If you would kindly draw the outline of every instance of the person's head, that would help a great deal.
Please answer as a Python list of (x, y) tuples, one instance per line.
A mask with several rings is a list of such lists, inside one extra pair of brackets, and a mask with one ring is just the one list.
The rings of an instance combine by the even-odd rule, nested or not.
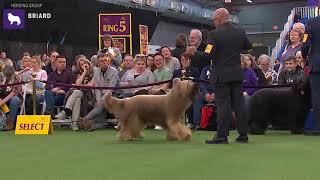
[(167, 60), (171, 58), (171, 51), (169, 47), (167, 46), (162, 46), (160, 49), (161, 55), (162, 53), (163, 58)]
[(154, 56), (150, 54), (147, 56), (146, 65), (148, 67), (153, 67), (154, 65)]
[(290, 42), (293, 44), (301, 42), (302, 40), (303, 33), (299, 30), (296, 30), (294, 29), (290, 31)]
[(190, 46), (194, 46), (198, 48), (200, 46), (202, 39), (202, 34), (200, 30), (198, 29), (193, 29), (190, 31), (189, 38), (189, 44)]
[(64, 56), (60, 55), (56, 57), (56, 61), (55, 65), (58, 71), (61, 71), (66, 69), (66, 58)]
[(160, 68), (164, 67), (164, 58), (162, 54), (158, 52), (158, 54), (157, 52), (154, 56), (154, 63), (157, 69)]
[(32, 67), (31, 66), (31, 57), (29, 56), (23, 56), (23, 57), (21, 61), (21, 65), (22, 67), (21, 68), (23, 69)]
[(83, 58), (86, 59), (86, 56), (81, 54), (77, 55), (76, 54), (74, 64), (77, 66), (75, 67), (77, 71), (78, 70), (80, 69), (79, 63), (79, 60)]
[(186, 47), (187, 45), (187, 39), (185, 35), (183, 34), (178, 34), (176, 38), (176, 47)]
[(106, 34), (102, 36), (103, 47), (106, 48), (113, 47), (114, 43), (113, 42), (112, 36), (108, 34)]
[(182, 69), (186, 69), (191, 66), (190, 65), (192, 55), (187, 53), (182, 53), (180, 57), (180, 61), (181, 63)]
[(96, 67), (97, 65), (97, 55), (93, 55), (90, 59), (90, 61), (93, 67)]
[(285, 69), (290, 72), (294, 71), (296, 69), (297, 63), (296, 58), (295, 56), (292, 56), (288, 57), (285, 61)]
[(42, 54), (41, 58), (42, 62), (46, 62), (48, 58), (47, 54)]
[(302, 52), (301, 51), (297, 51), (296, 55), (295, 53), (296, 61), (297, 65), (301, 66), (303, 69), (306, 65), (306, 62), (304, 58), (302, 56)]
[(128, 54), (126, 54), (123, 59), (123, 67), (126, 68), (132, 68), (133, 63), (133, 59), (132, 55)]
[(7, 58), (6, 54), (7, 53), (3, 51), (3, 52), (0, 53), (0, 58), (5, 59)]
[(145, 56), (135, 56), (134, 60), (133, 61), (134, 68), (136, 72), (141, 73), (146, 69), (146, 61)]
[(256, 63), (255, 57), (250, 54), (244, 54), (244, 56), (247, 66), (247, 68), (254, 69), (258, 68), (257, 61)]
[(4, 76), (5, 74), (6, 79), (12, 79), (13, 75), (15, 74), (15, 70), (13, 66), (11, 65), (6, 65), (3, 70)]
[(82, 57), (78, 59), (78, 63), (77, 67), (78, 65), (80, 69), (80, 71), (83, 71), (82, 67), (85, 67), (88, 71), (88, 72), (90, 71), (91, 72), (93, 71), (93, 67), (91, 63), (87, 58), (83, 57)]
[(230, 22), (230, 18), (229, 15), (230, 17), (228, 10), (224, 8), (220, 8), (216, 10), (213, 13), (213, 18), (212, 16), (213, 23), (215, 27), (218, 27), (226, 23)]
[(51, 64), (55, 64), (56, 58), (58, 55), (59, 57), (59, 53), (55, 51), (52, 51), (50, 54), (50, 60)]
[(97, 65), (100, 69), (104, 71), (108, 69), (108, 67), (111, 62), (111, 58), (109, 54), (101, 53), (103, 54), (99, 54), (97, 58)]
[(243, 69), (249, 68), (249, 63), (251, 63), (250, 57), (249, 59), (248, 56), (247, 56), (243, 54), (242, 53), (240, 57), (241, 63), (242, 70)]
[(274, 63), (276, 64), (280, 64), (280, 60), (278, 59), (276, 59)]
[(293, 28), (294, 30), (298, 30), (302, 32), (304, 35), (305, 31), (305, 25), (302, 23), (298, 22), (293, 24)]
[(42, 61), (40, 57), (38, 56), (32, 56), (31, 59), (31, 67), (34, 71), (35, 70), (41, 69), (41, 65)]
[(23, 55), (21, 56), (27, 56), (31, 57), (30, 53), (28, 52), (23, 52)]
[(266, 72), (267, 71), (270, 69), (270, 60), (271, 60), (269, 56), (265, 54), (261, 54), (258, 59), (258, 60), (261, 70)]

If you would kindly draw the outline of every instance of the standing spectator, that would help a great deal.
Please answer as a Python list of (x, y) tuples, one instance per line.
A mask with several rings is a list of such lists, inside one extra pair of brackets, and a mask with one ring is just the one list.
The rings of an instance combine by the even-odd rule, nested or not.
[(112, 60), (110, 65), (116, 68), (121, 65), (122, 61), (122, 57), (120, 52), (118, 48), (114, 47), (114, 43), (112, 38), (111, 35), (107, 34), (104, 34), (102, 38), (103, 45), (103, 49), (99, 50), (97, 54), (98, 55), (102, 53), (106, 53), (110, 54), (111, 60)]
[[(320, 16), (311, 19), (307, 22), (306, 26), (306, 30), (303, 41), (302, 51), (302, 55), (305, 60), (309, 55), (309, 62), (310, 72), (309, 74), (311, 87), (312, 105), (314, 116), (313, 125), (313, 129), (310, 131), (305, 132), (306, 134), (311, 135), (320, 135)], [(320, 6), (320, 3), (318, 3), (318, 6)]]
[(176, 48), (172, 50), (172, 56), (178, 59), (180, 59), (180, 55), (186, 51), (187, 43), (187, 37), (183, 34), (178, 34), (176, 38)]

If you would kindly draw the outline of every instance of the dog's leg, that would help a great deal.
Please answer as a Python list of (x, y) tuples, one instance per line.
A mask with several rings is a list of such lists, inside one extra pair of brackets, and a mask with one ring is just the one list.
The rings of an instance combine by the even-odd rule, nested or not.
[(189, 141), (191, 138), (192, 134), (190, 128), (189, 128), (181, 123), (182, 122), (177, 122), (177, 126), (178, 130), (177, 129), (178, 139), (180, 140), (184, 140)]
[(121, 126), (120, 130), (118, 134), (118, 136), (119, 140), (126, 141), (133, 140), (133, 136), (132, 138), (128, 125), (128, 121), (120, 120)]
[(144, 138), (144, 134), (143, 131), (145, 124), (137, 117), (136, 117), (131, 121), (130, 125), (132, 133), (132, 136), (133, 138), (142, 139)]
[[(178, 126), (177, 128), (177, 123), (169, 123), (168, 122), (167, 127), (165, 130), (167, 140), (178, 140), (178, 136), (177, 132)], [(171, 121), (166, 121), (169, 122)]]

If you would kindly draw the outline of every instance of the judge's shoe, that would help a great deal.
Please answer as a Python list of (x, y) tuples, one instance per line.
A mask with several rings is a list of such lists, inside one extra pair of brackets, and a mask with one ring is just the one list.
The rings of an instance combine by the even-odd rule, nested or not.
[(212, 140), (206, 140), (205, 143), (208, 144), (228, 144), (228, 138), (225, 136), (218, 136), (216, 134)]
[(235, 140), (237, 141), (235, 142), (244, 143), (248, 143), (249, 140), (247, 135), (239, 135)]

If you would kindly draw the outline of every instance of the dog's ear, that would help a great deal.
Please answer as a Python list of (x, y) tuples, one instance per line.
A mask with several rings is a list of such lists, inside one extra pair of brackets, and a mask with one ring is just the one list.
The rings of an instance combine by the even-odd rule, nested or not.
[(174, 85), (172, 85), (173, 89), (179, 89), (181, 81), (180, 78), (175, 78), (174, 77), (173, 82), (172, 84)]

